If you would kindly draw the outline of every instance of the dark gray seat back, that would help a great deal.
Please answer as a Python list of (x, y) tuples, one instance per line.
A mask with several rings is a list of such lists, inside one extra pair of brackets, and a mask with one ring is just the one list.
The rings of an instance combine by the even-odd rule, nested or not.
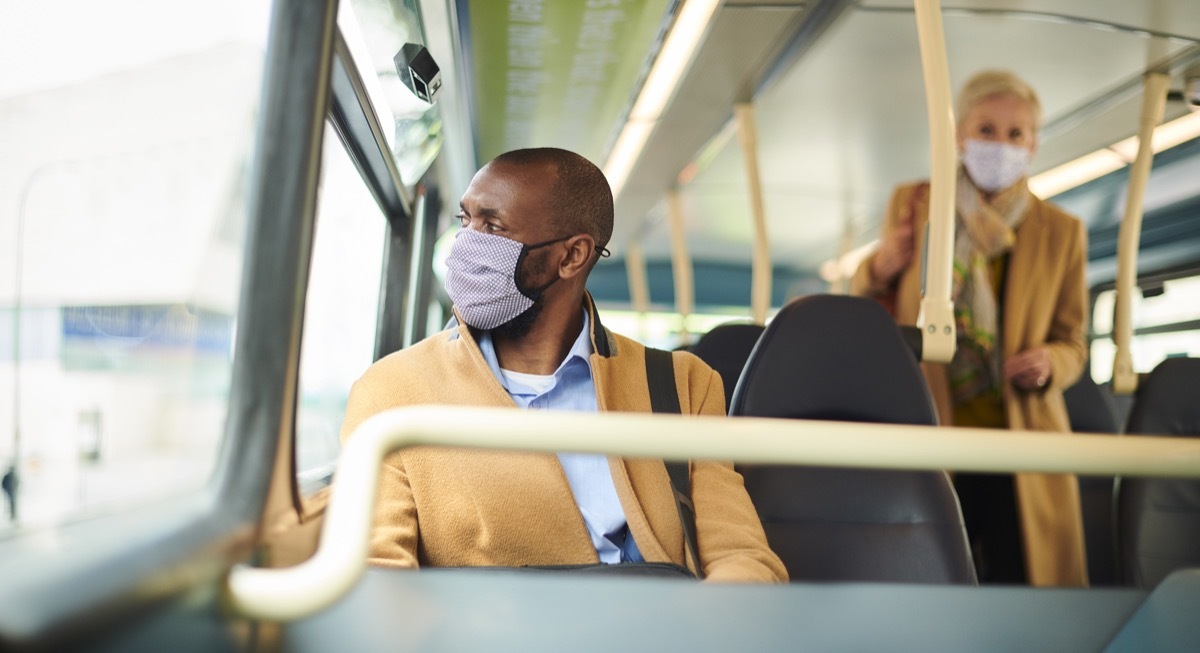
[[(1164, 479), (1127, 477), (1118, 479), (1117, 503), (1118, 546), (1122, 581), (1145, 588), (1154, 587), (1173, 570), (1200, 566), (1200, 479)], [(1174, 358), (1161, 362), (1139, 387), (1126, 430), (1127, 435), (1200, 436), (1200, 359)]]
[(751, 352), (764, 330), (763, 326), (755, 324), (736, 323), (718, 325), (704, 335), (690, 347), (690, 351), (715, 370), (722, 377), (725, 393), (725, 404), (727, 414), (731, 401), (733, 392)]
[[(957, 498), (945, 472), (878, 471), (768, 465), (739, 465), (749, 493), (758, 510), (772, 548), (781, 556), (793, 581), (873, 581), (975, 584), (975, 575)], [(891, 316), (874, 300), (842, 296), (812, 296), (787, 304), (766, 329), (750, 356), (731, 400), (730, 415), (928, 425), (936, 425), (936, 415), (923, 375)]]
[[(1117, 566), (1115, 554), (1116, 531), (1114, 517), (1115, 478), (1111, 476), (1078, 476), (1090, 584), (1094, 586), (1109, 586), (1117, 584)], [(1097, 385), (1086, 370), (1078, 382), (1063, 392), (1072, 432), (1116, 434), (1120, 431), (1116, 406), (1110, 391)]]

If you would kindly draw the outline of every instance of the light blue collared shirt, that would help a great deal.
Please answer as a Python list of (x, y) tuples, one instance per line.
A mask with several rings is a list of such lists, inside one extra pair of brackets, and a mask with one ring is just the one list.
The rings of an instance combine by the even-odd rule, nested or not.
[[(547, 377), (516, 374), (500, 369), (490, 331), (482, 332), (478, 340), (481, 352), (493, 374), (519, 407), (528, 409), (596, 412), (598, 407), (589, 359), (592, 352), (589, 315), (584, 311), (582, 329), (564, 360), (553, 374)], [(558, 457), (601, 563), (641, 562), (642, 558), (628, 530), (625, 516), (615, 489), (607, 457), (600, 454), (559, 453)]]

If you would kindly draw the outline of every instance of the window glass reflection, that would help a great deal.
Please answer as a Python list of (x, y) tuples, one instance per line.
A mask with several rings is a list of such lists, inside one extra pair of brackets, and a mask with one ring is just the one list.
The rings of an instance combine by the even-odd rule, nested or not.
[(247, 178), (262, 79), (270, 2), (233, 0), (185, 4), (120, 0), (112, 2), (8, 3), (0, 38), (0, 59), (20, 62), (0, 76), (0, 365), (0, 468), (14, 497), (0, 516), (0, 532), (61, 522), (79, 515), (117, 508), (205, 485), (218, 455), (226, 416), (246, 225)]
[(300, 368), (300, 398), (296, 431), (297, 478), (303, 493), (309, 493), (330, 482), (340, 447), (339, 432), (350, 387), (373, 361), (376, 324), (387, 222), (331, 125), (326, 125), (323, 152), (323, 165), (308, 291), (306, 301)]
[[(1200, 357), (1200, 289), (1200, 276), (1169, 280), (1153, 292), (1136, 289), (1131, 302), (1131, 313), (1135, 332), (1130, 341), (1130, 351), (1135, 372), (1148, 373), (1161, 361), (1170, 357)], [(1091, 348), (1091, 372), (1094, 379), (1101, 383), (1111, 379), (1116, 350), (1112, 337), (1113, 320), (1115, 304), (1115, 290), (1109, 290), (1098, 294), (1093, 307), (1093, 331), (1096, 335)]]

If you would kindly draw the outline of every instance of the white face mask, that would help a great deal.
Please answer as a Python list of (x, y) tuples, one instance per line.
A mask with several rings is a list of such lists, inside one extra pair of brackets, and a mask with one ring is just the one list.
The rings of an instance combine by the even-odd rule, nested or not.
[(961, 159), (971, 180), (978, 189), (990, 193), (1011, 187), (1026, 175), (1031, 156), (1030, 151), (1024, 148), (1004, 143), (967, 139)]
[(532, 245), (528, 245), (497, 235), (483, 233), (464, 228), (457, 235), (447, 259), (447, 275), (444, 287), (465, 324), (480, 329), (489, 330), (508, 322), (528, 310), (547, 288), (561, 278), (557, 276), (542, 287), (529, 289), (520, 287), (519, 269), (528, 252), (565, 240), (568, 236)]

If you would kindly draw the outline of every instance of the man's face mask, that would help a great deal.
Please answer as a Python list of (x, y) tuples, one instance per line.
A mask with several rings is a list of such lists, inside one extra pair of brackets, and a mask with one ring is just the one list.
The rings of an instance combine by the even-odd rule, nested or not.
[(482, 330), (493, 329), (512, 320), (531, 308), (540, 295), (561, 277), (556, 277), (539, 288), (521, 289), (518, 276), (521, 264), (529, 252), (565, 240), (568, 236), (532, 245), (526, 245), (512, 239), (463, 228), (457, 235), (446, 262), (448, 268), (445, 289), (463, 321), (470, 326)]
[(962, 156), (962, 162), (975, 186), (985, 192), (992, 193), (1012, 186), (1026, 174), (1031, 156), (1030, 151), (1024, 148), (1004, 143), (967, 139)]

